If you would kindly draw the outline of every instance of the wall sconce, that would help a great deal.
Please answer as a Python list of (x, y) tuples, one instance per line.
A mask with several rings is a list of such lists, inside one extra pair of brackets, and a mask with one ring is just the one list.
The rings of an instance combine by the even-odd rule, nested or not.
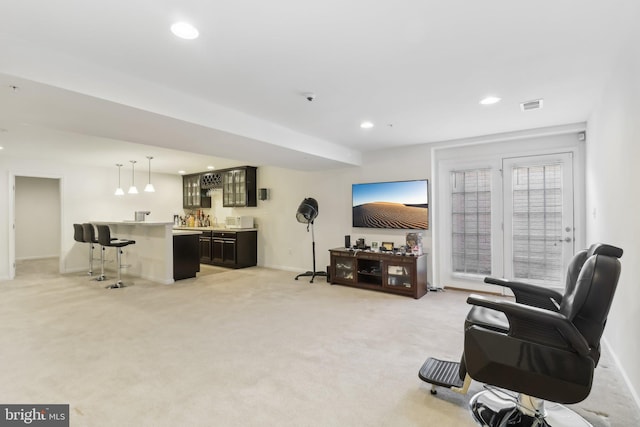
[(258, 191), (258, 196), (259, 200), (268, 200), (270, 191), (266, 188), (260, 188)]
[(144, 191), (147, 192), (155, 192), (154, 186), (151, 183), (151, 165), (150, 167), (151, 160), (154, 158), (151, 156), (147, 156), (148, 162), (149, 160), (148, 179), (148, 184), (145, 186)]
[(115, 195), (118, 196), (124, 195), (124, 191), (121, 186), (121, 167), (124, 165), (120, 164), (116, 164), (116, 165), (118, 168), (118, 186), (116, 190), (115, 191)]
[(134, 160), (130, 160), (130, 161), (132, 164), (132, 182), (131, 186), (128, 191), (129, 194), (138, 194), (138, 191), (135, 185), (134, 181), (135, 177), (134, 178), (135, 172), (135, 165), (136, 161)]

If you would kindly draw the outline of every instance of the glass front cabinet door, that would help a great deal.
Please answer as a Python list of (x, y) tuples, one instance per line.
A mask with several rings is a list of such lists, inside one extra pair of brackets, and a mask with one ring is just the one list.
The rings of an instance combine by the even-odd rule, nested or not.
[(333, 276), (331, 280), (336, 283), (351, 284), (355, 283), (356, 275), (355, 273), (356, 269), (356, 258), (352, 256), (337, 256), (333, 255), (334, 259), (332, 264), (334, 267)]
[(416, 281), (416, 264), (413, 259), (408, 259), (406, 260), (401, 258), (399, 259), (385, 260), (384, 265), (384, 287), (401, 292), (413, 293), (415, 291)]
[(256, 168), (247, 166), (230, 170), (224, 171), (222, 176), (223, 198), (223, 207), (236, 207), (257, 206), (256, 187)]

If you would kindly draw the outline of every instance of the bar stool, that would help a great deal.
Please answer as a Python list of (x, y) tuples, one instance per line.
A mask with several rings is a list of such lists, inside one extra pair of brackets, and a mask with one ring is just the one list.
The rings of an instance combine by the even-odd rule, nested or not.
[[(99, 244), (99, 241), (96, 239), (94, 226), (89, 223), (83, 223), (82, 226), (84, 238), (84, 242), (88, 242), (91, 244), (92, 248), (90, 255), (90, 261), (91, 267), (93, 264), (93, 244)], [(101, 245), (101, 254), (100, 259), (101, 265), (101, 274), (93, 280), (99, 281), (103, 281), (107, 278), (104, 273), (104, 259), (105, 247)]]
[(98, 233), (98, 243), (103, 247), (113, 247), (117, 248), (117, 282), (105, 288), (110, 289), (125, 287), (121, 279), (121, 268), (123, 268), (121, 262), (122, 248), (129, 245), (137, 243), (133, 240), (130, 240), (111, 238), (109, 225), (97, 225)]
[(92, 269), (93, 265), (93, 251), (94, 247), (92, 243), (85, 239), (85, 233), (84, 235), (83, 225), (79, 224), (73, 224), (74, 230), (74, 241), (81, 243), (89, 243), (89, 269), (88, 274), (90, 277), (93, 273)]

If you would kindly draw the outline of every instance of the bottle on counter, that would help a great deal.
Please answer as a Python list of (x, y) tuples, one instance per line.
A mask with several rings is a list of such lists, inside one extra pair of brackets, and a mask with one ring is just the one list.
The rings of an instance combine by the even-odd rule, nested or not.
[(204, 227), (210, 227), (211, 224), (210, 219), (210, 215), (207, 215), (207, 216), (204, 221)]

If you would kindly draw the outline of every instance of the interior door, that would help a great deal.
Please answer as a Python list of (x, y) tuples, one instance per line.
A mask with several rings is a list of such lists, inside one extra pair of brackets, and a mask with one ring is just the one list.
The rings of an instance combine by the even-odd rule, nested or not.
[(564, 289), (563, 278), (568, 264), (575, 251), (574, 243), (575, 238), (573, 198), (573, 157), (571, 152), (551, 155), (520, 157), (503, 159), (504, 229), (504, 259), (505, 277), (558, 289)]

